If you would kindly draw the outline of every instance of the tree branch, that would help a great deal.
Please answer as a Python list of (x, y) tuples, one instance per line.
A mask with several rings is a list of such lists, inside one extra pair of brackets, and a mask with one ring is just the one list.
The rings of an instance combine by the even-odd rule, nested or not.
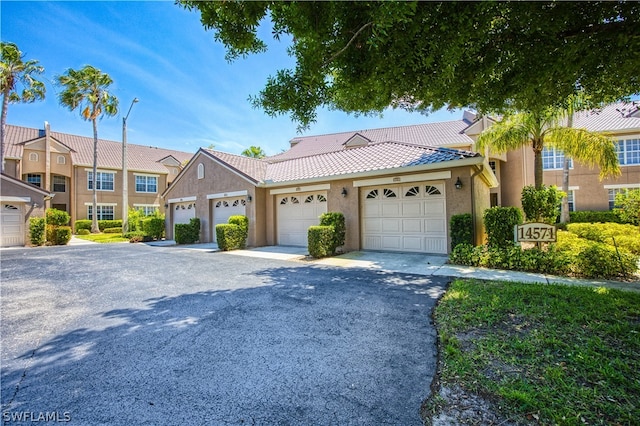
[(323, 63), (323, 67), (327, 65), (332, 62), (348, 48), (358, 36), (362, 31), (373, 24), (373, 22), (368, 22), (358, 29), (356, 32), (344, 47), (334, 54), (326, 61)]

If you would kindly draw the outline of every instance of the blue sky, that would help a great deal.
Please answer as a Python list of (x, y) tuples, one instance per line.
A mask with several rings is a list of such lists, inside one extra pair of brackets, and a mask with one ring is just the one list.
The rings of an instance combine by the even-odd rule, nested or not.
[[(8, 123), (27, 127), (42, 128), (44, 121), (48, 121), (53, 131), (92, 136), (91, 124), (82, 120), (77, 112), (71, 112), (58, 105), (55, 77), (70, 68), (78, 69), (89, 64), (109, 74), (114, 81), (110, 91), (120, 99), (120, 114), (100, 120), (98, 129), (100, 138), (121, 141), (123, 117), (135, 96), (141, 101), (134, 105), (127, 122), (128, 142), (192, 152), (212, 144), (219, 150), (237, 154), (252, 144), (262, 147), (270, 156), (288, 148), (288, 141), (297, 135), (296, 124), (286, 116), (271, 118), (259, 109), (254, 109), (247, 100), (250, 95), (257, 95), (269, 76), (275, 74), (278, 69), (294, 67), (294, 61), (286, 53), (286, 43), (271, 40), (269, 28), (261, 28), (263, 39), (271, 41), (268, 52), (229, 63), (224, 59), (225, 50), (201, 24), (199, 13), (185, 10), (170, 1), (112, 2), (16, 2), (3, 0), (0, 4), (0, 36), (2, 40), (16, 43), (25, 54), (25, 59), (37, 59), (45, 68), (43, 79), (47, 86), (47, 100), (30, 104), (11, 104), (8, 113)], [(460, 119), (462, 111), (441, 111), (427, 116), (392, 110), (386, 112), (383, 117), (356, 117), (335, 111), (320, 110), (316, 124), (302, 134), (309, 135)]]

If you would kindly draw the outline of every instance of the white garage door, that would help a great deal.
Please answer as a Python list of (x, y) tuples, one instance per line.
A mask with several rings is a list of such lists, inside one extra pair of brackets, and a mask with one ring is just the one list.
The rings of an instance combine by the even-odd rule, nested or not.
[(173, 223), (175, 228), (175, 224), (188, 224), (191, 218), (195, 218), (195, 202), (184, 202), (180, 203), (176, 203), (173, 207)]
[(318, 193), (287, 194), (278, 196), (276, 200), (277, 204), (278, 226), (278, 244), (282, 245), (299, 246), (307, 247), (308, 241), (308, 227), (319, 224), (319, 216), (327, 211), (327, 205), (326, 192), (316, 192)]
[(425, 182), (400, 186), (365, 187), (361, 189), (363, 220), (363, 249), (374, 250), (413, 252), (436, 253), (447, 253), (446, 201), (444, 191), (444, 183)]
[(244, 197), (239, 198), (227, 198), (215, 200), (213, 202), (214, 225), (213, 230), (213, 241), (216, 242), (216, 236), (215, 225), (227, 223), (230, 216), (237, 215), (246, 215), (246, 201)]
[(2, 210), (0, 214), (1, 230), (0, 246), (6, 247), (11, 246), (23, 246), (25, 243), (24, 239), (25, 237), (22, 203), (9, 204), (3, 203), (2, 206)]

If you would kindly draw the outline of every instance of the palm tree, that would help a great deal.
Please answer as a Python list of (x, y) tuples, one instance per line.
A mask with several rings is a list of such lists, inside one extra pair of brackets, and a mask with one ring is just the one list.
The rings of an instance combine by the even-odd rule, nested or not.
[[(8, 107), (9, 103), (31, 103), (35, 101), (44, 99), (46, 90), (44, 83), (36, 79), (33, 75), (42, 74), (44, 71), (44, 67), (40, 66), (37, 60), (32, 60), (24, 61), (22, 53), (16, 44), (8, 42), (0, 42), (1, 56), (0, 67), (0, 87), (3, 97), (0, 125), (0, 174), (4, 169), (4, 150), (6, 130), (6, 123)], [(16, 91), (19, 82), (22, 86), (22, 92)]]
[(97, 218), (97, 169), (98, 135), (97, 119), (105, 115), (110, 116), (116, 115), (118, 111), (118, 99), (107, 90), (113, 81), (109, 75), (90, 65), (86, 65), (81, 70), (68, 69), (65, 74), (57, 77), (58, 83), (65, 88), (58, 94), (60, 104), (73, 111), (79, 108), (81, 117), (87, 121), (91, 121), (93, 126), (94, 148), (92, 183), (93, 198), (92, 209), (92, 222), (91, 233), (99, 233)]
[(563, 109), (555, 108), (548, 108), (540, 111), (526, 112), (507, 115), (500, 121), (482, 132), (476, 143), (478, 150), (483, 151), (486, 147), (498, 153), (504, 153), (530, 144), (534, 152), (534, 182), (536, 188), (543, 188), (543, 169), (542, 152), (545, 146), (552, 147), (590, 167), (599, 166), (601, 179), (607, 176), (615, 176), (621, 174), (614, 142), (611, 138), (600, 133), (591, 132), (584, 129), (562, 126), (562, 120), (566, 113)]
[(261, 147), (255, 146), (251, 146), (243, 151), (242, 151), (241, 155), (253, 158), (258, 158), (256, 159), (264, 158), (266, 155), (264, 151)]

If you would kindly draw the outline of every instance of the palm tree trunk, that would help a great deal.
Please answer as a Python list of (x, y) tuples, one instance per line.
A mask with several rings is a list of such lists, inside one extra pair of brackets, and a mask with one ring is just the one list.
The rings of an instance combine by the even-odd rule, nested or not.
[(99, 233), (98, 221), (97, 216), (97, 165), (98, 143), (98, 139), (97, 122), (95, 118), (92, 119), (94, 138), (94, 153), (93, 164), (92, 187), (93, 191), (92, 192), (93, 199), (92, 204), (92, 218), (91, 233)]
[[(568, 201), (569, 187), (569, 164), (570, 160), (566, 153), (565, 153), (564, 157), (563, 170), (562, 191), (566, 194), (562, 199), (561, 209), (560, 222), (565, 224), (570, 222), (569, 205)], [(573, 111), (572, 107), (569, 111), (568, 118), (567, 127), (570, 128), (572, 127), (573, 117)]]
[(536, 189), (541, 189), (543, 186), (543, 166), (542, 149), (534, 149), (534, 181)]
[(7, 85), (7, 87), (4, 91), (3, 96), (2, 108), (0, 120), (0, 173), (4, 173), (4, 164), (5, 154), (4, 147), (5, 149), (6, 127), (6, 122), (10, 91), (10, 89)]

